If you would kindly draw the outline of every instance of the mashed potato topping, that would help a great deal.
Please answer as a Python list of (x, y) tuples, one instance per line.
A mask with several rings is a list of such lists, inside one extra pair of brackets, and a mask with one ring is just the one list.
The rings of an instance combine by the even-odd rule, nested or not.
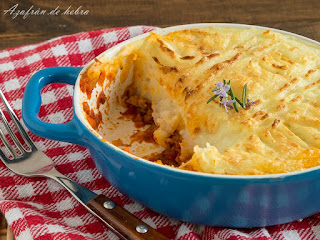
[[(209, 27), (205, 28), (176, 31), (167, 35), (160, 35), (153, 33), (148, 37), (129, 44), (120, 51), (117, 58), (113, 59), (112, 66), (104, 63), (104, 78), (108, 79), (108, 74), (113, 73), (113, 77), (121, 68), (122, 79), (127, 78), (131, 70), (131, 82), (128, 88), (127, 95), (123, 96), (129, 104), (141, 109), (140, 105), (146, 101), (151, 105), (152, 113), (146, 110), (154, 121), (153, 134), (154, 141), (166, 149), (174, 149), (176, 166), (183, 169), (201, 172), (221, 174), (240, 174), (244, 175), (282, 173), (302, 170), (320, 165), (320, 47), (291, 36), (252, 28), (248, 29), (224, 28)], [(230, 109), (228, 114), (220, 104), (218, 98), (207, 104), (217, 83), (224, 79), (230, 81), (235, 96), (241, 96), (243, 87), (247, 83), (247, 96), (250, 102), (245, 109), (239, 108), (239, 112)], [(88, 79), (99, 81), (100, 73), (94, 79), (84, 75), (81, 80), (83, 85), (88, 85)], [(87, 88), (83, 86), (82, 91), (87, 92)], [(153, 156), (153, 160), (160, 160)]]

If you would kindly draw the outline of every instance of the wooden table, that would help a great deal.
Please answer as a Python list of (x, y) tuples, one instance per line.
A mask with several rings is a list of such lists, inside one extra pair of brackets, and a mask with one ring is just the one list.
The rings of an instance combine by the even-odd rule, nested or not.
[[(8, 0), (1, 1), (0, 30), (0, 49), (40, 42), (54, 37), (83, 31), (133, 25), (150, 25), (162, 27), (180, 24), (203, 22), (227, 22), (252, 24), (276, 28), (300, 34), (320, 42), (320, 0), (269, 0), (265, 1), (249, 0), (202, 0), (189, 1), (183, 0), (144, 0), (140, 1), (118, 0), (98, 0), (90, 1), (86, 0), (68, 1), (63, 0), (49, 1), (31, 0), (27, 1)], [(45, 15), (13, 16), (19, 10), (27, 10), (31, 8), (35, 11), (40, 8), (40, 11), (46, 10)], [(89, 11), (87, 15), (70, 15), (71, 10), (75, 10), (81, 6), (82, 11)], [(46, 15), (57, 8), (61, 11), (55, 15)], [(14, 12), (9, 11), (5, 14), (2, 10), (9, 10), (17, 4), (18, 5)], [(0, 217), (0, 234), (5, 225)], [(63, 14), (70, 7), (68, 14)]]
[[(63, 0), (49, 1), (30, 0), (28, 1), (7, 0), (1, 2), (0, 35), (0, 49), (38, 42), (58, 36), (84, 31), (122, 26), (135, 25), (151, 25), (163, 27), (173, 25), (200, 22), (231, 22), (238, 23), (253, 24), (277, 28), (300, 34), (311, 38), (320, 41), (320, 0), (265, 0), (261, 1), (253, 0), (194, 0), (144, 0), (140, 1), (118, 0), (98, 0), (90, 1), (86, 0), (68, 1)], [(3, 10), (8, 10), (18, 2), (17, 10), (28, 10), (33, 4), (33, 10), (46, 10), (47, 13), (59, 6), (60, 14), (51, 16), (45, 15), (29, 15), (24, 20), (22, 15), (12, 19), (14, 15), (4, 14)], [(82, 15), (74, 16), (61, 14), (71, 5), (71, 9), (75, 10), (82, 5), (81, 9), (89, 11), (88, 15)]]

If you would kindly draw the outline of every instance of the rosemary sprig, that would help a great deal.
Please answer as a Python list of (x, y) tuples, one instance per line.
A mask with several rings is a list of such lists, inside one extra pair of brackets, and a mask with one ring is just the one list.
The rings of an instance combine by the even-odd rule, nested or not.
[(218, 90), (218, 88), (215, 88), (211, 91), (213, 92)]
[(215, 98), (219, 96), (220, 95), (215, 95), (211, 97), (207, 102), (207, 104), (214, 100)]
[[(232, 98), (230, 99), (235, 100), (235, 96), (234, 95), (231, 86), (230, 89), (228, 93), (227, 94)], [(236, 101), (234, 101), (233, 104), (234, 108), (236, 112), (239, 112), (238, 107), (237, 109)], [(230, 85), (230, 80), (229, 83)]]
[[(237, 102), (242, 108), (245, 108), (248, 101), (247, 98), (247, 84), (244, 85), (242, 93), (242, 102), (239, 98), (235, 97), (230, 84), (231, 83), (230, 79), (228, 82), (224, 79), (223, 78), (223, 82), (219, 82), (215, 85), (218, 86), (211, 91), (215, 94), (207, 101), (207, 104), (214, 100), (215, 98), (220, 97), (220, 99), (219, 103), (224, 106), (228, 114), (228, 108), (234, 108), (236, 112), (240, 112), (237, 106)], [(228, 99), (228, 96), (230, 96), (231, 100)], [(229, 104), (233, 103), (233, 107)]]
[(245, 84), (243, 89), (242, 96), (242, 107), (245, 108), (246, 107), (247, 97), (247, 84)]
[(240, 106), (244, 108), (243, 105), (243, 104), (236, 96), (235, 99), (239, 104)]

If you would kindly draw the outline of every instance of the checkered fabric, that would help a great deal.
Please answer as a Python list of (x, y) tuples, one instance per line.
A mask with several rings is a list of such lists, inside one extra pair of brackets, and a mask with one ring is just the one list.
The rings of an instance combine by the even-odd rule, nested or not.
[[(10, 172), (0, 161), (0, 209), (4, 214), (17, 240), (42, 239), (61, 239), (88, 240), (93, 239), (109, 240), (119, 239), (112, 232), (83, 207), (64, 189), (54, 181), (44, 178), (27, 178), (18, 176)], [(98, 194), (102, 193), (111, 198), (120, 205), (169, 238), (178, 240), (215, 239), (320, 239), (320, 214), (300, 221), (273, 227), (250, 229), (230, 229), (195, 225), (186, 223), (160, 215), (142, 206), (123, 195), (114, 188), (100, 175), (93, 162), (88, 150), (75, 145), (43, 139), (29, 132), (37, 147), (54, 160), (58, 170), (66, 176), (90, 189)], [(107, 49), (122, 41), (145, 32), (151, 31), (156, 28), (144, 26), (137, 26), (88, 32), (56, 38), (42, 43), (8, 49), (0, 51), (0, 88), (4, 93), (17, 115), (21, 118), (22, 97), (25, 86), (32, 74), (43, 68), (58, 66), (82, 66)], [(40, 116), (42, 120), (53, 123), (66, 122), (72, 118), (72, 87), (64, 84), (53, 84), (45, 87), (42, 93), (42, 106), (40, 112)]]

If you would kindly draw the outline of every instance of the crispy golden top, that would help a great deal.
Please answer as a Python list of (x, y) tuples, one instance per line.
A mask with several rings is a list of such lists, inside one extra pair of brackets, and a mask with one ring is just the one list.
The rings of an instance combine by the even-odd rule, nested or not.
[[(320, 81), (320, 47), (293, 37), (272, 32), (254, 29), (212, 28), (197, 29), (177, 31), (164, 36), (153, 33), (147, 38), (129, 46), (136, 57), (134, 61), (134, 80), (138, 93), (151, 100), (154, 113), (154, 119), (159, 129), (155, 133), (155, 139), (160, 143), (176, 130), (180, 131), (183, 138), (181, 143), (182, 153), (185, 162), (180, 168), (197, 171), (224, 174), (263, 174), (289, 172), (309, 168), (320, 164), (320, 97), (319, 93)], [(248, 97), (251, 103), (246, 109), (239, 108), (239, 114), (230, 108), (229, 114), (220, 106), (218, 97), (207, 105), (207, 101), (212, 95), (211, 90), (215, 88), (217, 82), (224, 80), (230, 81), (235, 96), (241, 98), (243, 86), (247, 84)]]

